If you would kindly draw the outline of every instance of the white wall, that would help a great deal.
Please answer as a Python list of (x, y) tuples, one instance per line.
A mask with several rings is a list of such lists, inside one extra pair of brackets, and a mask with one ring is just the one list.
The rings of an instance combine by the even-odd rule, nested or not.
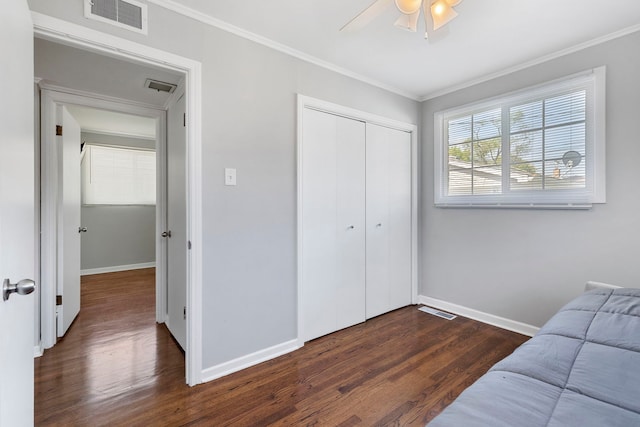
[[(82, 234), (81, 247), (81, 270), (109, 268), (114, 267), (155, 262), (155, 206), (81, 206), (81, 223), (83, 227), (87, 227), (88, 231)], [(155, 148), (155, 141), (151, 140), (82, 132), (81, 137), (83, 142), (143, 148)]]
[[(32, 10), (83, 25), (202, 62), (203, 68), (203, 208), (204, 228), (203, 329), (203, 368), (207, 368), (296, 338), (296, 140), (296, 94), (300, 93), (410, 123), (418, 123), (419, 104), (413, 101), (302, 61), (179, 15), (149, 3), (149, 35), (145, 36), (82, 18), (83, 0), (30, 0)], [(223, 167), (237, 167), (237, 187), (223, 186)]]
[[(587, 279), (631, 287), (640, 287), (640, 193), (638, 189), (638, 175), (640, 160), (640, 141), (638, 135), (640, 84), (638, 73), (640, 69), (640, 32), (596, 46), (490, 81), (424, 102), (422, 106), (422, 180), (423, 188), (422, 213), (421, 294), (539, 327), (560, 307), (582, 291)], [(433, 207), (433, 116), (435, 112), (547, 81), (601, 65), (607, 65), (607, 203), (586, 211), (564, 210), (446, 209)]]

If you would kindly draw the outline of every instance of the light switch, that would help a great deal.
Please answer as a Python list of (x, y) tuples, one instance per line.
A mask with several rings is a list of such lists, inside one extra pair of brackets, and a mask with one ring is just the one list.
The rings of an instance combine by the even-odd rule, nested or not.
[(236, 184), (236, 169), (234, 168), (225, 168), (225, 185), (230, 186), (235, 186)]

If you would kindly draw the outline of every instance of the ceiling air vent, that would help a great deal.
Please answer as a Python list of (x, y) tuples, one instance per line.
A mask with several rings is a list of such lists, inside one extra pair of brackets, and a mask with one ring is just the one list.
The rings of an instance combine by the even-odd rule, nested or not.
[(133, 0), (85, 0), (84, 14), (86, 18), (92, 19), (107, 23), (141, 33), (147, 34), (147, 5)]
[(173, 93), (177, 86), (177, 85), (170, 83), (163, 82), (151, 79), (146, 79), (145, 83), (145, 87), (155, 90), (159, 92), (164, 92)]

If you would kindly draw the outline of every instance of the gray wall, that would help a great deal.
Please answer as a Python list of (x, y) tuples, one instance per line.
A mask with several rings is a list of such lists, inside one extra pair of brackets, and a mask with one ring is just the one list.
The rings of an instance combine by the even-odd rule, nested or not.
[(87, 227), (88, 232), (82, 234), (81, 247), (81, 270), (155, 262), (155, 206), (82, 206), (81, 211), (82, 226)]
[[(207, 368), (296, 338), (296, 98), (299, 93), (411, 123), (419, 123), (419, 103), (318, 67), (249, 41), (178, 15), (149, 3), (149, 35), (145, 36), (86, 19), (82, 15), (83, 0), (30, 0), (30, 9), (200, 61), (203, 65), (203, 216), (204, 220), (203, 333), (203, 367)], [(237, 167), (237, 187), (226, 187), (223, 183), (223, 167)]]
[[(88, 232), (82, 234), (81, 247), (81, 270), (155, 262), (155, 206), (81, 206), (81, 218), (82, 226), (87, 227)], [(151, 140), (106, 135), (83, 132), (81, 136), (83, 142), (96, 143), (144, 148), (155, 148), (155, 141)]]
[[(444, 96), (423, 102), (422, 125), (423, 152), (421, 156), (423, 193), (422, 214), (421, 294), (540, 327), (562, 305), (581, 292), (587, 279), (601, 281), (638, 288), (640, 275), (640, 194), (638, 188), (638, 163), (640, 159), (640, 142), (638, 136), (640, 85), (638, 74), (640, 67), (640, 33), (636, 33)], [(607, 170), (607, 203), (586, 211), (479, 209), (446, 209), (433, 207), (433, 125), (435, 112), (547, 81), (601, 65), (607, 65), (607, 127), (606, 138)]]

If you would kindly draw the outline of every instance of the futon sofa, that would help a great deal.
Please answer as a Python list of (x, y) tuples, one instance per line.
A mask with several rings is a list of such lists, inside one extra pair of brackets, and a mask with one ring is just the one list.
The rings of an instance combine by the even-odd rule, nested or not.
[(483, 376), (466, 390), (438, 416), (429, 423), (429, 427), (476, 426), (504, 427), (537, 426), (561, 427), (574, 426), (617, 426), (621, 427), (640, 426), (640, 289), (597, 289), (586, 292), (566, 305), (540, 329), (536, 335), (517, 349), (514, 353), (495, 365)]

